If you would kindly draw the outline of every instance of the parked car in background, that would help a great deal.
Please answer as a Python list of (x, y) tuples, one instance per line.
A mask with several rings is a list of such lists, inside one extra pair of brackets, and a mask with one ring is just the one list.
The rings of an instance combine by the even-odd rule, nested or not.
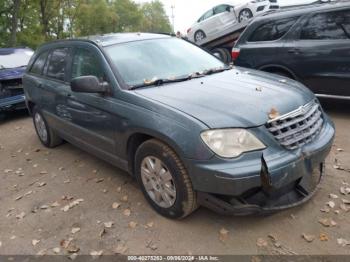
[(304, 84), (320, 97), (329, 97), (350, 99), (350, 2), (340, 2), (312, 6), (275, 13), (254, 20), (239, 38), (232, 51), (232, 57), (236, 65), (271, 72), (297, 80)]
[(27, 65), (30, 59), (34, 52), (28, 48), (1, 48), (0, 51), (0, 114), (3, 115), (7, 111), (25, 108), (25, 103), (24, 92), (22, 86), (22, 77), (25, 71)]
[(249, 20), (270, 10), (279, 8), (277, 0), (237, 0), (233, 1), (225, 2), (212, 8), (203, 14), (187, 31), (188, 38), (190, 41), (198, 43), (203, 41), (204, 39), (208, 40), (217, 38), (247, 25)]
[(273, 212), (305, 203), (314, 193), (324, 173), (323, 163), (331, 148), (334, 135), (334, 126), (312, 93), (300, 83), (292, 80), (280, 81), (280, 77), (261, 72), (228, 66), (212, 55), (191, 43), (175, 37), (153, 34), (130, 33), (90, 37), (83, 39), (57, 41), (46, 44), (39, 48), (31, 60), (23, 79), (27, 105), (33, 117), (34, 126), (41, 142), (48, 147), (58, 146), (64, 139), (127, 171), (135, 176), (147, 201), (158, 213), (171, 218), (182, 218), (190, 214), (201, 204), (222, 213), (240, 215)]

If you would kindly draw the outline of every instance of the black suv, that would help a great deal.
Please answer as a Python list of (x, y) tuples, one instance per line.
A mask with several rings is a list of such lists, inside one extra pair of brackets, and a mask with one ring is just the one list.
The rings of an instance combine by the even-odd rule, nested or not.
[(292, 78), (301, 82), (307, 86), (320, 97), (329, 97), (350, 99), (350, 2), (345, 2), (310, 6), (278, 12), (258, 18), (252, 22), (242, 34), (232, 50), (232, 56), (236, 65), (275, 73)]

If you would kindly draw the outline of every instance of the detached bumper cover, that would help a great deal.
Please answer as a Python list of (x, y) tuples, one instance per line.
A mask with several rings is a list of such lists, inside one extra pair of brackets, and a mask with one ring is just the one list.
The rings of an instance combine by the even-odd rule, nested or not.
[(6, 98), (1, 98), (0, 101), (0, 111), (8, 111), (6, 110), (16, 109), (25, 108), (25, 96), (23, 95), (15, 95), (17, 96), (13, 96)]
[[(268, 213), (296, 206), (304, 203), (309, 200), (316, 191), (319, 184), (324, 174), (324, 162), (331, 149), (335, 132), (333, 124), (327, 118), (319, 135), (313, 142), (302, 147), (296, 150), (290, 151), (278, 146), (274, 146), (276, 143), (273, 137), (271, 139), (271, 145), (265, 150), (261, 152), (252, 152), (233, 160), (213, 159), (207, 162), (191, 161), (187, 164), (194, 188), (198, 193), (199, 200), (202, 205), (214, 210), (219, 213), (241, 215), (245, 215), (253, 213)], [(264, 132), (264, 128), (256, 128), (255, 132), (260, 135)], [(268, 135), (266, 136), (264, 142), (269, 141)]]

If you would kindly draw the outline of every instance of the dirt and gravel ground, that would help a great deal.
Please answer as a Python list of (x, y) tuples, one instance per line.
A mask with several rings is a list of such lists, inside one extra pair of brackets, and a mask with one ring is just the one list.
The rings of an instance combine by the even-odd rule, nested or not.
[[(13, 114), (0, 124), (0, 254), (82, 254), (98, 253), (109, 254), (119, 253), (130, 254), (316, 254), (350, 254), (350, 212), (346, 211), (350, 206), (342, 202), (350, 199), (350, 195), (346, 195), (350, 187), (350, 102), (323, 101), (325, 108), (334, 120), (337, 130), (336, 140), (331, 154), (327, 160), (326, 177), (321, 188), (314, 198), (304, 206), (265, 217), (223, 217), (202, 208), (183, 221), (172, 221), (159, 216), (148, 206), (136, 184), (127, 174), (67, 143), (53, 150), (46, 149), (39, 142), (34, 131), (31, 119), (24, 113)], [(328, 227), (321, 224), (319, 219), (329, 219), (323, 221)]]

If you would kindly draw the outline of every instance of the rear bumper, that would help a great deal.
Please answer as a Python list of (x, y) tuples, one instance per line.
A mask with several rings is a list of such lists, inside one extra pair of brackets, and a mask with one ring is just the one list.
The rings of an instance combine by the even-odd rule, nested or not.
[(25, 101), (25, 96), (23, 95), (16, 95), (18, 96), (14, 96), (0, 99), (0, 112), (5, 111), (15, 110), (18, 109), (22, 109), (26, 108)]
[(295, 151), (267, 149), (262, 152), (253, 152), (248, 154), (248, 158), (244, 157), (229, 161), (218, 161), (212, 160), (205, 163), (193, 163), (188, 167), (194, 188), (198, 193), (199, 200), (201, 204), (220, 213), (242, 215), (254, 213), (266, 213), (280, 210), (292, 207), (304, 203), (312, 197), (316, 190), (324, 174), (324, 162), (331, 149), (335, 131), (331, 122), (327, 121), (317, 139), (300, 149)]

